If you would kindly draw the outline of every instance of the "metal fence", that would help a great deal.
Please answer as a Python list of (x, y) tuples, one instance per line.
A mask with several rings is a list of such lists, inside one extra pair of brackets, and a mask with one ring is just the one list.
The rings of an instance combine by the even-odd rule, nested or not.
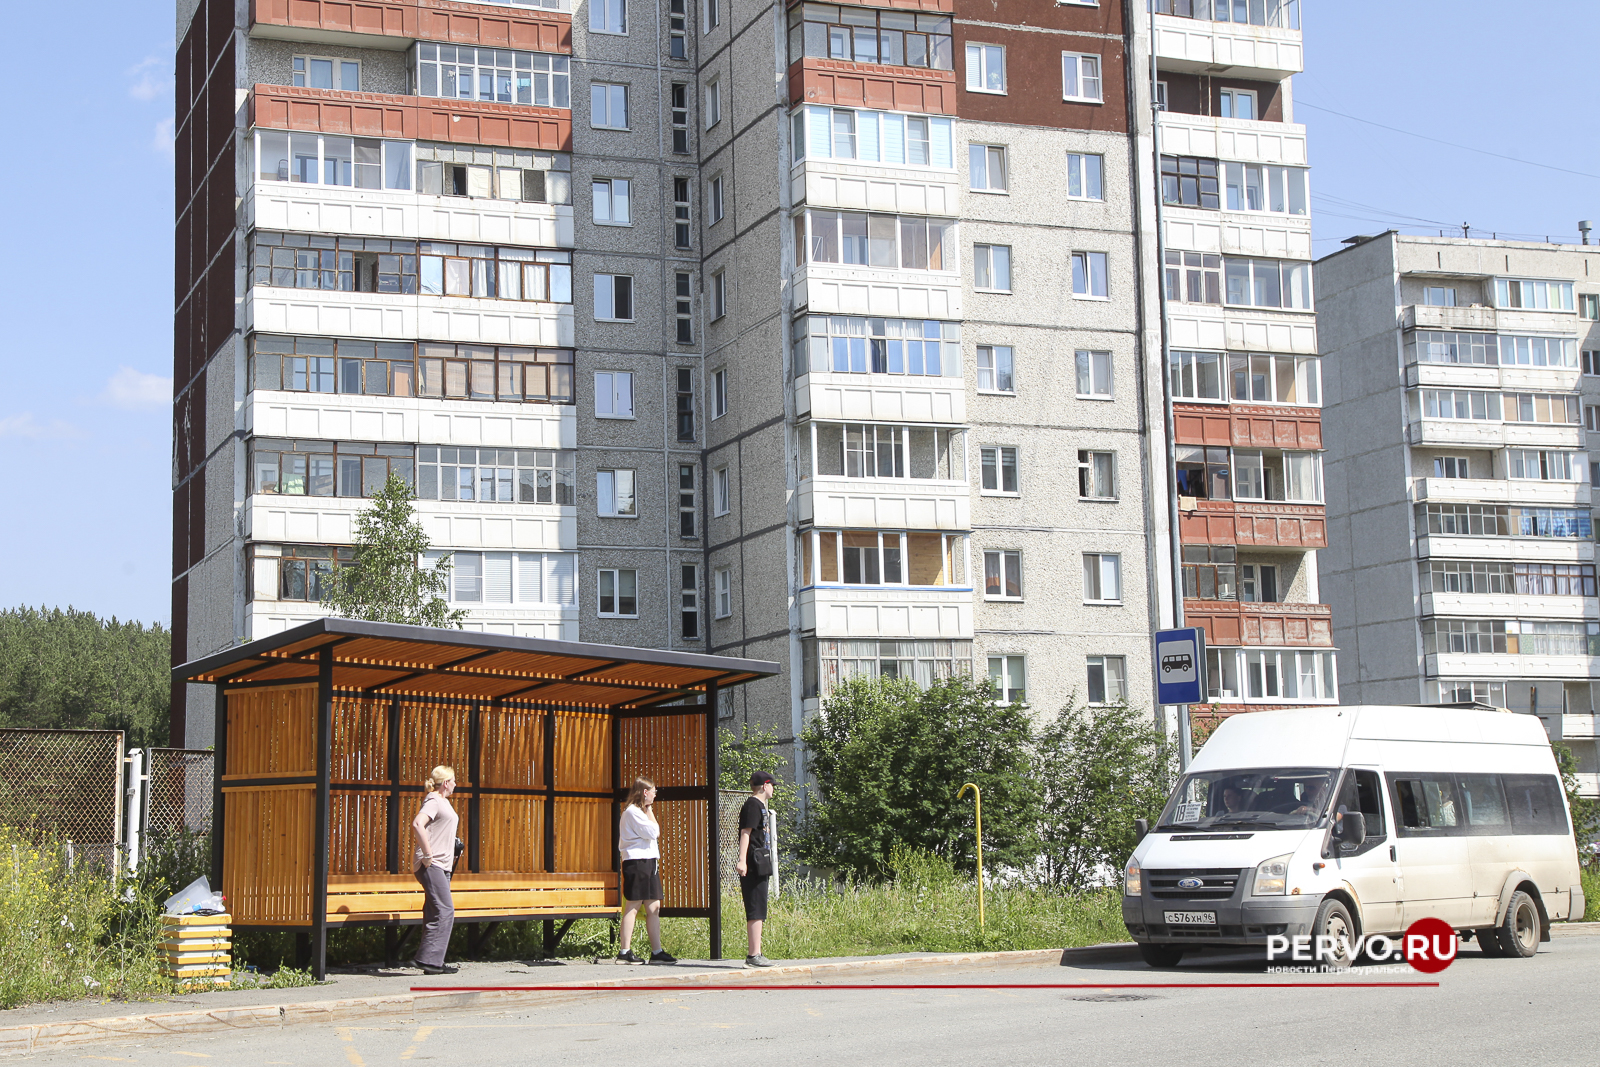
[[(749, 792), (733, 790), (718, 790), (719, 874), (724, 892), (738, 893), (739, 885), (736, 867), (739, 844), (739, 815), (744, 802), (752, 796)], [(769, 810), (770, 826), (774, 855), (778, 855), (779, 849), (777, 816)], [(779, 889), (779, 877), (775, 869), (770, 889), (771, 894), (776, 895)]]
[(124, 841), (124, 736), (121, 731), (0, 729), (0, 823), (29, 836), (53, 837), (69, 846), (69, 854), (76, 861), (113, 864)]
[(213, 771), (214, 755), (212, 751), (168, 748), (146, 749), (145, 799), (141, 822), (142, 836), (161, 837), (181, 832), (204, 833), (210, 829), (213, 797)]

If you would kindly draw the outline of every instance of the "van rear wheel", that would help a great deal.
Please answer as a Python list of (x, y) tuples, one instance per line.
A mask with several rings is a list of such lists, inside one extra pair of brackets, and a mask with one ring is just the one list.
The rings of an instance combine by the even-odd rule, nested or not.
[(1502, 922), (1495, 932), (1504, 956), (1527, 958), (1535, 955), (1542, 935), (1541, 917), (1537, 906), (1530, 894), (1519, 890), (1512, 895)]
[(1141, 957), (1150, 966), (1158, 968), (1169, 968), (1176, 967), (1180, 962), (1184, 954), (1184, 949), (1180, 947), (1145, 943), (1139, 943), (1138, 946)]
[(1500, 943), (1498, 928), (1478, 929), (1474, 935), (1478, 943), (1480, 951), (1485, 957), (1498, 958), (1505, 954)]

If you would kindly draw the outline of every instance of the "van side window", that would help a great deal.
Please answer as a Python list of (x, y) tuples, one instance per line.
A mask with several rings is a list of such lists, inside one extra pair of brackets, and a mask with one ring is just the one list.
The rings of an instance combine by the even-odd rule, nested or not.
[(1458, 779), (1466, 824), (1478, 832), (1489, 834), (1504, 834), (1509, 832), (1509, 821), (1499, 775), (1459, 775)]
[(1450, 776), (1438, 776), (1401, 778), (1394, 781), (1396, 806), (1401, 827), (1414, 833), (1421, 832), (1451, 831), (1459, 825), (1454, 784)]
[(1367, 837), (1372, 840), (1386, 836), (1386, 829), (1381, 798), (1382, 786), (1378, 775), (1375, 771), (1357, 770), (1354, 774), (1358, 804), (1350, 809), (1362, 812), (1365, 818)]
[(1565, 834), (1569, 832), (1561, 788), (1555, 776), (1525, 775), (1503, 775), (1503, 779), (1512, 827), (1516, 834)]

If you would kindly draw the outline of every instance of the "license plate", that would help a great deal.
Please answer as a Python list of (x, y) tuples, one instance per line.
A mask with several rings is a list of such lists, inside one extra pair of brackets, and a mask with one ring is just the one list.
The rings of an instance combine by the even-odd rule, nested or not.
[(1166, 911), (1165, 916), (1165, 922), (1169, 925), (1216, 925), (1216, 912), (1184, 911)]

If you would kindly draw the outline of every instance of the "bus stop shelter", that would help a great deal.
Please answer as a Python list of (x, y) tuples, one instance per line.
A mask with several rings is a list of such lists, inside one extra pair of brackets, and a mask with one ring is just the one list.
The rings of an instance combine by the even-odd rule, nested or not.
[(235, 928), (294, 931), (307, 937), (314, 974), (325, 976), (327, 931), (335, 926), (413, 926), (421, 923), (423, 893), (412, 873), (411, 823), (434, 765), (454, 766), (458, 785), (452, 800), (465, 848), (451, 882), (458, 924), (547, 919), (546, 944), (554, 947), (555, 922), (616, 915), (620, 903), (617, 815), (635, 776), (656, 782), (665, 915), (708, 918), (712, 959), (722, 955), (718, 868), (716, 709), (718, 690), (778, 673), (772, 662), (331, 618), (325, 618), (174, 668), (174, 683), (211, 683), (216, 691), (212, 882), (225, 894)]

